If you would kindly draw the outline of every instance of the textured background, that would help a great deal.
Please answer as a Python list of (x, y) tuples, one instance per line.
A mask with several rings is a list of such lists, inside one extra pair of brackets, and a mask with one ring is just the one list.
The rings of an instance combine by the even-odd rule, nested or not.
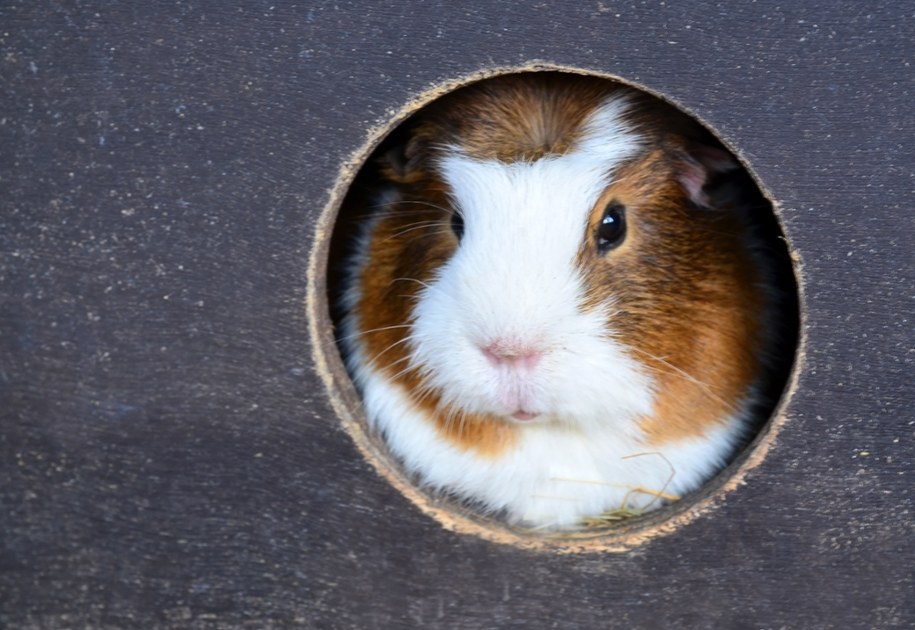
[[(912, 67), (913, 9), (903, 2), (796, 2), (478, 2), (473, 10), (454, 2), (306, 3), (11, 1), (0, 5), (0, 625), (11, 627), (254, 627), (299, 623), (317, 628), (394, 627), (894, 628), (915, 625), (915, 394), (911, 385), (915, 356)], [(803, 261), (808, 344), (805, 369), (773, 450), (722, 507), (629, 553), (570, 555), (528, 551), (450, 532), (420, 512), (365, 463), (338, 422), (312, 364), (305, 309), (306, 271), (316, 223), (342, 164), (406, 102), (439, 83), (480, 70), (535, 60), (574, 65), (636, 80), (698, 114), (742, 152), (782, 207), (786, 233)]]

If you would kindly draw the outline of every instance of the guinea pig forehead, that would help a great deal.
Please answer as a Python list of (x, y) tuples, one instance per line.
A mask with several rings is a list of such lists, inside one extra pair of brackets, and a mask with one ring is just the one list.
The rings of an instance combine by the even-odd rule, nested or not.
[[(515, 157), (486, 158), (471, 154), (458, 144), (452, 143), (441, 147), (436, 163), (437, 169), (458, 199), (469, 194), (481, 191), (472, 189), (487, 184), (492, 185), (510, 180), (517, 185), (527, 184), (527, 189), (518, 192), (524, 193), (538, 188), (537, 181), (562, 180), (562, 188), (569, 193), (578, 193), (586, 197), (592, 197), (609, 184), (614, 169), (642, 152), (645, 138), (635, 130), (631, 117), (632, 103), (626, 95), (613, 95), (605, 98), (579, 123), (574, 131), (574, 140), (564, 153), (549, 153), (532, 160), (523, 154)], [(533, 182), (521, 182), (526, 175), (540, 179)]]
[(453, 152), (440, 159), (440, 174), (459, 213), (492, 218), (501, 217), (514, 220), (539, 216), (548, 219), (560, 221), (564, 218), (576, 222), (585, 221), (591, 207), (608, 184), (608, 174), (585, 168), (570, 156), (544, 158), (531, 162), (505, 162), (493, 159), (480, 159)]

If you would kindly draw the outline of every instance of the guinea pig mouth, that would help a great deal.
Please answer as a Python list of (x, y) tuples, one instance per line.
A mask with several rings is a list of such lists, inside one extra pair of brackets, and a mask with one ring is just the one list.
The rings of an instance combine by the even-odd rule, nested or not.
[(511, 414), (511, 417), (518, 421), (523, 422), (528, 422), (537, 418), (540, 414), (520, 409)]

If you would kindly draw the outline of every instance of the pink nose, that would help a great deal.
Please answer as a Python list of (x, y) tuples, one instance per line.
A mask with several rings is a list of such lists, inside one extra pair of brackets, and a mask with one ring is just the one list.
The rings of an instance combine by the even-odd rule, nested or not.
[(543, 353), (538, 350), (526, 347), (503, 343), (497, 341), (486, 346), (481, 349), (486, 358), (496, 367), (508, 367), (524, 369), (530, 369), (534, 368), (541, 358)]

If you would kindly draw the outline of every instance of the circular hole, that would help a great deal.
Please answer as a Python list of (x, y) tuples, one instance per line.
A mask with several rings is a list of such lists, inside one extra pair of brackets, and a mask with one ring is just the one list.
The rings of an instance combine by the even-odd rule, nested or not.
[[(718, 495), (759, 459), (790, 376), (798, 342), (798, 291), (790, 254), (771, 203), (740, 159), (701, 123), (660, 98), (614, 79), (553, 70), (509, 73), (467, 83), (411, 112), (372, 148), (345, 193), (327, 209), (336, 219), (326, 252), (326, 297), (336, 342), (355, 389), (328, 377), (348, 429), (378, 469), (422, 508), (454, 526), (501, 540), (573, 544), (594, 540), (629, 545)], [(343, 377), (333, 342), (314, 342)]]

